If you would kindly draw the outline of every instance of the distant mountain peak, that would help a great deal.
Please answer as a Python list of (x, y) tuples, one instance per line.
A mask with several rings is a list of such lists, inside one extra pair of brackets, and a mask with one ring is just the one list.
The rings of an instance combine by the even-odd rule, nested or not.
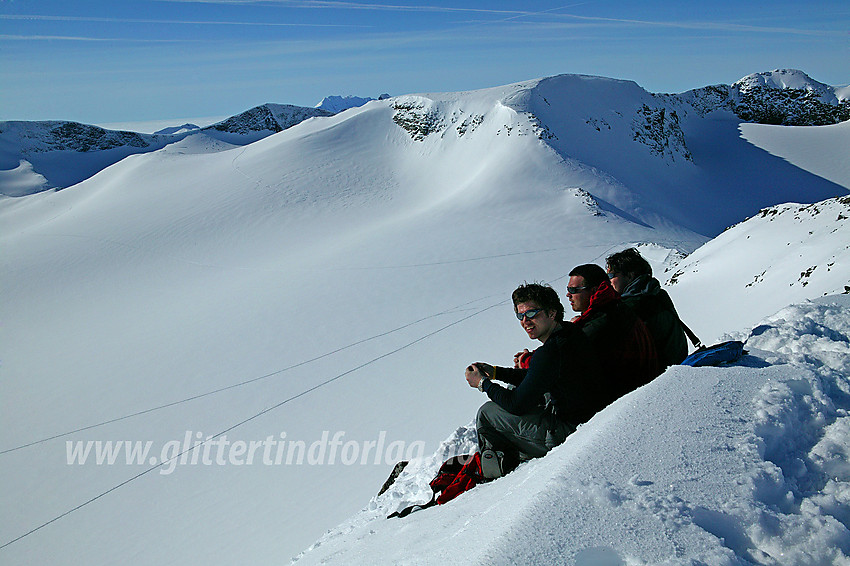
[(743, 121), (765, 124), (796, 126), (817, 126), (835, 124), (850, 120), (850, 89), (833, 87), (815, 80), (802, 71), (793, 69), (779, 69), (773, 71), (757, 73), (745, 76), (731, 85), (715, 85), (693, 90), (686, 94), (692, 98), (688, 103), (702, 114), (720, 110), (730, 111)]
[(154, 135), (167, 135), (182, 134), (187, 132), (199, 130), (200, 128), (199, 126), (191, 123), (187, 123), (179, 126), (169, 127), (154, 132)]
[[(344, 96), (334, 95), (324, 97), (324, 99), (315, 107), (335, 114), (351, 108), (356, 108), (376, 99), (369, 97), (360, 97), (349, 95)], [(377, 100), (383, 100), (390, 97), (388, 94), (381, 94)]]
[(745, 92), (758, 87), (763, 87), (780, 90), (788, 89), (809, 91), (826, 94), (834, 98), (833, 90), (830, 86), (812, 79), (804, 71), (793, 69), (779, 69), (774, 71), (750, 74), (744, 77), (733, 84), (740, 91)]
[[(332, 113), (322, 109), (303, 107), (285, 104), (266, 103), (248, 110), (242, 113), (202, 129), (202, 131), (214, 131), (244, 138), (240, 142), (247, 143), (255, 141), (270, 134), (282, 131), (312, 117), (330, 117)], [(234, 141), (229, 138), (223, 141)]]

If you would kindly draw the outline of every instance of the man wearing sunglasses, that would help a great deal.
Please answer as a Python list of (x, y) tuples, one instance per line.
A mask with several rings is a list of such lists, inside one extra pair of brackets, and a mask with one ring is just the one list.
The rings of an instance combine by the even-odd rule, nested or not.
[[(480, 362), (469, 365), (465, 373), (468, 384), (487, 394), (490, 400), (479, 409), (476, 420), (483, 475), (489, 479), (500, 477), (522, 461), (543, 456), (552, 448), (563, 442), (577, 427), (610, 402), (608, 389), (602, 378), (600, 365), (593, 353), (587, 337), (574, 325), (564, 321), (564, 308), (555, 290), (546, 285), (526, 284), (515, 290), (512, 296), (514, 311), (528, 337), (543, 344), (532, 353), (527, 369), (499, 367)], [(512, 390), (497, 384), (495, 380), (514, 385)]]
[(604, 373), (612, 379), (611, 386), (616, 393), (617, 398), (647, 383), (661, 373), (654, 344), (647, 328), (630, 307), (624, 303), (609, 281), (608, 275), (600, 266), (593, 264), (579, 265), (571, 271), (567, 291), (571, 308), (580, 314), (570, 320), (586, 334), (602, 365)]

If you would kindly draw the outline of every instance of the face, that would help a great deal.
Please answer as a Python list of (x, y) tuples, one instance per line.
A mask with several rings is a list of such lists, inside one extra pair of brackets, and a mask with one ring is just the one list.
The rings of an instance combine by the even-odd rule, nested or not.
[[(554, 311), (548, 312), (543, 309), (532, 318), (524, 317), (520, 322), (523, 328), (531, 339), (536, 339), (544, 342), (555, 329), (557, 325), (555, 318), (556, 314)], [(515, 307), (517, 314), (540, 309), (536, 301), (520, 302)]]
[[(578, 312), (585, 312), (589, 307), (590, 297), (595, 289), (590, 288), (586, 288), (576, 293), (567, 293), (568, 298), (573, 311)], [(584, 278), (580, 276), (571, 276), (568, 283), (568, 287), (579, 288), (587, 286)]]
[(611, 270), (610, 265), (607, 271), (608, 271), (610, 282), (612, 286), (618, 293), (622, 293), (625, 288), (628, 284), (627, 277), (621, 272), (615, 272)]

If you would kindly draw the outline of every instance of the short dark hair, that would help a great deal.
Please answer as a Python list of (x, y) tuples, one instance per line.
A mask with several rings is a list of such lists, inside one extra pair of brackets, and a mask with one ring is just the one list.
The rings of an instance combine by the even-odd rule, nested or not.
[(535, 302), (543, 309), (550, 312), (555, 310), (557, 322), (563, 322), (564, 318), (564, 307), (556, 291), (550, 286), (546, 284), (532, 283), (524, 283), (511, 294), (515, 312), (518, 304), (531, 301)]
[(578, 276), (583, 277), (586, 286), (591, 287), (596, 287), (608, 279), (607, 273), (599, 265), (593, 264), (585, 264), (575, 267), (569, 274), (569, 276)]
[(619, 252), (615, 253), (607, 258), (607, 264), (611, 272), (615, 272), (636, 277), (643, 275), (652, 275), (652, 268), (645, 258), (643, 258), (636, 248), (629, 248)]

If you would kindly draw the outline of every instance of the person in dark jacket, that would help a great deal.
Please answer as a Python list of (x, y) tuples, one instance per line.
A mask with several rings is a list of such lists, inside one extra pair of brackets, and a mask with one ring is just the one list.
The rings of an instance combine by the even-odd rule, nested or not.
[(630, 248), (607, 257), (607, 270), (610, 281), (615, 290), (620, 293), (624, 302), (631, 307), (646, 325), (653, 339), (662, 371), (671, 365), (680, 364), (688, 355), (688, 345), (684, 329), (670, 297), (653, 276), (651, 267), (635, 248)]
[(581, 313), (572, 320), (588, 337), (593, 348), (599, 358), (606, 376), (619, 397), (649, 382), (661, 373), (654, 344), (648, 330), (632, 309), (625, 304), (609, 282), (607, 274), (599, 265), (585, 263), (571, 270), (567, 291), (572, 310)]
[[(529, 338), (543, 342), (531, 355), (527, 369), (494, 366), (481, 362), (472, 363), (464, 372), (468, 384), (487, 394), (490, 400), (479, 409), (476, 420), (483, 475), (487, 478), (499, 477), (521, 461), (543, 456), (552, 448), (562, 443), (575, 428), (611, 402), (610, 390), (604, 382), (598, 360), (593, 354), (586, 336), (574, 325), (563, 320), (564, 308), (555, 290), (546, 285), (526, 284), (515, 290), (512, 297), (516, 315)], [(513, 390), (499, 385), (495, 380), (514, 385)]]

